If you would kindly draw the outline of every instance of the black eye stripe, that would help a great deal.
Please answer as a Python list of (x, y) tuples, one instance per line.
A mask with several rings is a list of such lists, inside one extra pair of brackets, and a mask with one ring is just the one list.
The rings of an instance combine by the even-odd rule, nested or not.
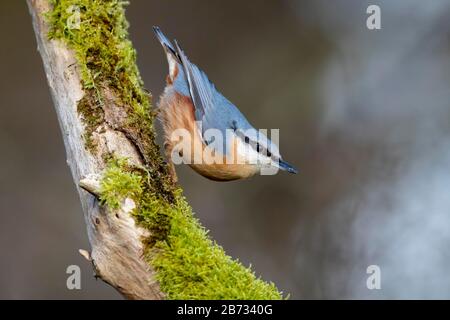
[(272, 160), (276, 161), (280, 160), (278, 159), (280, 158), (274, 155), (267, 149), (257, 142), (251, 140), (248, 136), (244, 135), (242, 131), (238, 130), (235, 131), (235, 132), (237, 136), (241, 138), (245, 143), (251, 146), (254, 150), (263, 155), (271, 158)]
[(243, 135), (241, 132), (237, 131), (237, 133), (239, 132), (238, 137), (239, 135), (242, 139), (242, 135), (244, 138), (244, 142), (248, 144), (255, 150), (259, 153), (265, 156), (272, 158), (272, 160), (277, 161), (278, 161), (279, 158), (275, 156), (267, 149), (262, 146), (258, 143), (253, 141), (247, 136)]

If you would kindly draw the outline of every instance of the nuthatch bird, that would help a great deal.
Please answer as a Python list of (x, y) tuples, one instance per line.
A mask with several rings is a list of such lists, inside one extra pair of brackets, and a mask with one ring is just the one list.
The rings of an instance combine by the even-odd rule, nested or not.
[[(169, 73), (166, 79), (166, 86), (159, 102), (159, 116), (163, 126), (166, 154), (172, 161), (174, 156), (178, 156), (191, 166), (196, 172), (207, 178), (218, 181), (228, 181), (250, 177), (260, 172), (264, 169), (280, 169), (292, 173), (297, 173), (296, 169), (281, 158), (277, 146), (262, 133), (254, 128), (247, 120), (237, 107), (224, 97), (209, 80), (205, 73), (190, 61), (175, 39), (175, 46), (168, 40), (158, 27), (152, 27), (167, 56), (169, 68)], [(189, 134), (189, 139), (184, 139), (179, 143), (175, 143), (173, 137), (180, 130)], [(176, 176), (171, 162), (172, 175)], [(217, 133), (221, 134), (222, 139), (217, 137)]]

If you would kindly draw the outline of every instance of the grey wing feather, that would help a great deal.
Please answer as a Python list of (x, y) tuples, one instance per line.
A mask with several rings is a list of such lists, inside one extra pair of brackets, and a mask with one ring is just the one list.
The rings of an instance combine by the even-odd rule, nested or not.
[[(227, 129), (238, 129), (245, 130), (253, 128), (238, 109), (220, 93), (216, 89), (204, 72), (199, 69), (196, 65), (192, 64), (179, 46), (175, 40), (176, 51), (181, 63), (188, 84), (189, 90), (195, 109), (195, 117), (197, 121), (201, 121), (202, 125), (202, 135), (207, 145), (211, 141), (206, 141), (204, 134), (209, 129), (216, 129), (220, 130), (225, 138)], [(229, 154), (228, 145), (227, 144), (222, 150)]]
[(204, 116), (213, 110), (214, 106), (214, 99), (215, 89), (213, 84), (209, 80), (206, 75), (190, 62), (184, 52), (179, 46), (175, 40), (176, 49), (181, 61), (188, 83), (191, 96), (195, 107), (195, 111), (196, 119), (199, 121), (203, 120)]

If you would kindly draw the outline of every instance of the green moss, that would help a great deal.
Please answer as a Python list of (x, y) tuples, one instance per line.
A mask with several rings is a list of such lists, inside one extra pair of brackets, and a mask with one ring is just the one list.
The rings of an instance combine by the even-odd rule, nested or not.
[[(153, 148), (155, 144), (153, 125), (154, 114), (151, 110), (149, 95), (143, 88), (142, 81), (136, 63), (136, 53), (128, 37), (128, 24), (125, 18), (124, 11), (125, 1), (111, 0), (49, 0), (54, 8), (47, 14), (50, 26), (49, 37), (53, 39), (63, 39), (75, 53), (79, 68), (83, 87), (86, 91), (86, 95), (78, 109), (86, 124), (86, 133), (87, 147), (91, 149), (96, 146), (90, 141), (92, 133), (101, 122), (101, 109), (104, 100), (102, 91), (106, 88), (113, 93), (116, 99), (115, 103), (123, 107), (128, 115), (128, 122), (123, 124), (124, 129), (136, 131), (136, 137), (143, 141), (144, 146), (141, 151), (149, 165), (161, 163), (158, 148)], [(78, 8), (80, 15), (80, 23), (79, 28), (70, 28), (68, 22), (73, 21), (74, 13), (74, 8)], [(161, 167), (154, 167), (155, 171), (161, 170)]]
[(248, 268), (243, 267), (239, 262), (226, 255), (223, 249), (209, 238), (207, 232), (193, 215), (190, 207), (180, 193), (175, 207), (164, 207), (158, 212), (151, 208), (143, 208), (140, 216), (149, 222), (148, 227), (152, 229), (156, 228), (160, 229), (160, 222), (166, 222), (165, 236), (157, 241), (154, 246), (157, 250), (149, 250), (147, 257), (157, 272), (157, 277), (161, 286), (171, 299), (280, 299), (281, 295), (273, 284), (269, 284), (255, 277), (254, 273)]
[[(121, 131), (135, 143), (140, 152), (154, 182), (152, 186), (155, 192), (161, 193), (167, 201), (173, 202), (174, 185), (167, 173), (167, 167), (162, 159), (156, 142), (153, 124), (155, 113), (151, 108), (150, 95), (144, 88), (136, 63), (136, 53), (128, 37), (128, 24), (125, 18), (124, 7), (128, 2), (116, 0), (49, 0), (54, 8), (46, 15), (50, 25), (49, 38), (63, 40), (74, 51), (80, 72), (82, 84), (85, 90), (85, 96), (78, 104), (78, 111), (84, 120), (85, 128), (84, 136), (86, 148), (94, 153), (96, 146), (91, 134), (104, 122), (105, 110), (114, 104), (122, 108), (127, 118), (114, 124), (115, 128)], [(73, 20), (74, 8), (78, 8), (80, 15), (80, 23), (79, 28), (69, 28), (68, 22)], [(107, 100), (113, 97), (113, 101)]]
[(89, 89), (85, 95), (78, 103), (77, 108), (78, 113), (82, 116), (85, 126), (84, 138), (86, 146), (89, 150), (96, 150), (96, 144), (92, 138), (92, 134), (99, 125), (103, 123), (104, 119), (104, 113), (101, 107), (101, 103), (99, 99), (95, 99), (96, 95), (94, 94), (92, 89)]
[(118, 207), (126, 197), (132, 198), (137, 204), (134, 215), (139, 224), (151, 231), (152, 236), (147, 241), (146, 258), (152, 267), (157, 271), (156, 276), (163, 291), (167, 294), (169, 299), (278, 299), (282, 298), (281, 294), (272, 283), (267, 283), (256, 277), (252, 271), (227, 255), (221, 247), (210, 239), (207, 232), (195, 217), (189, 205), (182, 195), (181, 190), (177, 190), (175, 196), (175, 203), (169, 204), (157, 194), (152, 193), (146, 170), (130, 166), (125, 160), (110, 160), (101, 184), (101, 198), (103, 202), (113, 207)]
[(100, 186), (101, 188), (101, 204), (105, 204), (114, 209), (118, 209), (125, 198), (129, 197), (135, 199), (139, 199), (141, 196), (143, 191), (141, 187), (142, 177), (138, 174), (130, 172), (126, 172), (121, 168), (126, 165), (127, 161), (122, 159), (112, 159), (108, 165), (108, 169), (105, 172)]
[[(125, 18), (122, 1), (84, 0), (50, 0), (54, 8), (48, 15), (51, 28), (49, 34), (50, 38), (64, 39), (70, 46), (74, 50), (80, 71), (82, 83), (87, 92), (84, 102), (78, 109), (86, 123), (86, 139), (89, 147), (94, 147), (90, 141), (92, 132), (101, 121), (96, 121), (98, 117), (98, 107), (102, 102), (102, 96), (101, 92), (103, 85), (116, 90), (124, 105), (129, 106), (138, 112), (146, 122), (146, 126), (151, 128), (152, 120), (149, 115), (149, 100), (143, 88), (135, 62), (136, 54), (128, 38), (127, 30), (128, 26)], [(79, 28), (71, 28), (68, 22), (73, 21), (75, 9), (79, 10), (80, 16), (80, 23)], [(85, 103), (90, 102), (91, 108)]]
[[(124, 159), (115, 159), (105, 155), (104, 159), (107, 164), (101, 184), (101, 203), (113, 208), (119, 207), (125, 198), (129, 197), (135, 200), (137, 207), (132, 214), (140, 225), (151, 231), (151, 237), (144, 240), (146, 245), (146, 259), (155, 270), (162, 289), (171, 299), (279, 299), (281, 295), (274, 285), (264, 282), (256, 277), (250, 269), (245, 267), (225, 254), (224, 250), (209, 238), (207, 232), (196, 219), (182, 192), (173, 185), (156, 143), (153, 122), (155, 115), (151, 109), (150, 96), (144, 89), (136, 64), (136, 53), (128, 39), (128, 26), (124, 13), (125, 1), (113, 0), (50, 0), (54, 8), (47, 14), (50, 27), (49, 38), (63, 40), (75, 53), (86, 95), (78, 104), (78, 112), (82, 115), (85, 125), (86, 148), (93, 152), (96, 147), (91, 135), (105, 120), (105, 111), (109, 106), (109, 97), (114, 96), (114, 104), (120, 107), (126, 115), (126, 121), (117, 125), (136, 145), (143, 157), (145, 168), (132, 167)], [(80, 9), (81, 23), (79, 29), (70, 29), (67, 24), (73, 13), (73, 5)]]

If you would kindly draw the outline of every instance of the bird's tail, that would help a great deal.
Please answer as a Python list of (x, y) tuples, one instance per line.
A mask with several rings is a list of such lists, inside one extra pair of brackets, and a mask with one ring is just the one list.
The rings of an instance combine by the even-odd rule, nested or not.
[(181, 60), (172, 44), (162, 32), (159, 27), (153, 26), (154, 32), (158, 40), (161, 44), (166, 54), (169, 67), (169, 75), (167, 79), (168, 83), (172, 83), (177, 75), (179, 70), (178, 71), (178, 66), (181, 62)]
[(172, 44), (163, 33), (158, 26), (153, 26), (153, 30), (158, 40), (161, 44), (166, 52), (169, 53), (170, 53), (176, 57), (176, 52), (174, 47)]

